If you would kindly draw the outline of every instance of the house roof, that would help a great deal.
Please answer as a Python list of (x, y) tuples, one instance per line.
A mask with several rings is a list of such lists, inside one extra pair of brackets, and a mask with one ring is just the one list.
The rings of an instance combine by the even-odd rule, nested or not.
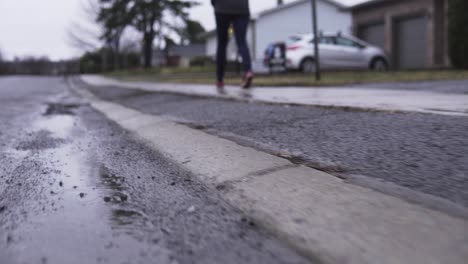
[(205, 45), (203, 44), (192, 44), (188, 45), (178, 45), (170, 47), (169, 51), (171, 55), (176, 55), (184, 57), (191, 57), (202, 56), (205, 52)]
[[(275, 13), (292, 7), (309, 2), (311, 1), (309, 0), (299, 0), (289, 3), (285, 4), (263, 11), (258, 14), (258, 18), (259, 17)], [(347, 6), (335, 0), (318, 0), (320, 1), (328, 3), (340, 9), (344, 10), (348, 7)]]
[(350, 10), (354, 10), (358, 9), (363, 8), (374, 6), (381, 4), (392, 2), (401, 1), (403, 0), (370, 0), (359, 4), (350, 6), (347, 8), (345, 9)]

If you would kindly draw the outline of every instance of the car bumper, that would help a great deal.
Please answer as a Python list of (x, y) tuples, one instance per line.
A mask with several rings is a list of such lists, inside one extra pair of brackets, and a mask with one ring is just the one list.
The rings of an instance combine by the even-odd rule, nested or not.
[(291, 59), (287, 59), (286, 62), (286, 67), (289, 69), (299, 69), (300, 67), (300, 63), (298, 61)]

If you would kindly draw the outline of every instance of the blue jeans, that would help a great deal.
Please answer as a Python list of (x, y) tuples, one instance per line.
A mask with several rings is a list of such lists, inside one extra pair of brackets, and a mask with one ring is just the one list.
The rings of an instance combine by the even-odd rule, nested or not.
[(233, 25), (234, 33), (235, 38), (238, 49), (238, 51), (242, 58), (243, 66), (245, 72), (251, 71), (252, 67), (251, 58), (246, 38), (248, 25), (250, 19), (249, 15), (216, 14), (217, 36), (217, 81), (223, 81), (225, 72), (226, 62), (226, 51), (229, 40), (228, 32), (230, 25)]

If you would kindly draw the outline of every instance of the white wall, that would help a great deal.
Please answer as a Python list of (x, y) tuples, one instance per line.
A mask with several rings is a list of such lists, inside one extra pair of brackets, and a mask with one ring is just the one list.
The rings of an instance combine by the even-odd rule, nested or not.
[(214, 58), (216, 53), (217, 45), (217, 40), (216, 35), (213, 35), (208, 38), (207, 37), (206, 44), (206, 56), (208, 56)]
[[(257, 21), (257, 30), (256, 55), (257, 59), (262, 58), (264, 51), (269, 43), (276, 41), (284, 41), (288, 37), (295, 34), (312, 33), (312, 27), (311, 2), (310, 1), (279, 11), (261, 16)], [(341, 31), (344, 33), (351, 33), (352, 25), (352, 20), (351, 13), (339, 11), (337, 7), (324, 1), (317, 1), (318, 31), (336, 32)]]
[[(208, 37), (206, 44), (206, 56), (208, 56), (214, 59), (216, 58), (217, 44), (217, 39), (216, 35), (215, 35)], [(227, 56), (228, 60), (233, 60), (236, 58), (237, 50), (233, 36), (230, 39), (227, 49)]]

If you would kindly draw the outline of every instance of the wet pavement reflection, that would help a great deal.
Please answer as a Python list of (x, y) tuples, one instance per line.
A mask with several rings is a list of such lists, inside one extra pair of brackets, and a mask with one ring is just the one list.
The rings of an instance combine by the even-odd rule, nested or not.
[(14, 240), (10, 247), (12, 255), (17, 256), (14, 263), (81, 263), (155, 263), (155, 258), (169, 264), (167, 251), (141, 241), (134, 231), (149, 225), (142, 213), (132, 207), (129, 196), (121, 184), (125, 179), (114, 174), (98, 161), (88, 149), (92, 142), (78, 124), (79, 120), (70, 109), (54, 104), (54, 110), (47, 109), (46, 113), (32, 125), (31, 139), (23, 142), (17, 150), (11, 150), (7, 153), (19, 158), (28, 156), (38, 160), (50, 169), (47, 182), (48, 186), (40, 186), (33, 191), (46, 193), (47, 202), (33, 203), (29, 206), (43, 208), (35, 211), (40, 212), (23, 224), (12, 233)]

